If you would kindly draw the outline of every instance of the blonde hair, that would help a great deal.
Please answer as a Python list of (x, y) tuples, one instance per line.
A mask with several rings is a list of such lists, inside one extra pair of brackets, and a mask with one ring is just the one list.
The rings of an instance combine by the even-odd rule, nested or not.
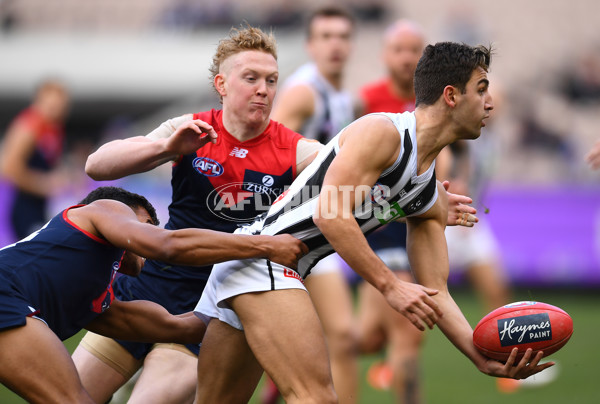
[(238, 53), (245, 51), (253, 51), (251, 50), (261, 51), (271, 55), (277, 60), (276, 42), (274, 36), (271, 32), (267, 34), (259, 28), (248, 25), (239, 29), (233, 28), (230, 30), (229, 37), (220, 40), (212, 60), (212, 63), (209, 69), (210, 73), (210, 78), (214, 87), (214, 80), (217, 74), (219, 74), (221, 66), (226, 59)]

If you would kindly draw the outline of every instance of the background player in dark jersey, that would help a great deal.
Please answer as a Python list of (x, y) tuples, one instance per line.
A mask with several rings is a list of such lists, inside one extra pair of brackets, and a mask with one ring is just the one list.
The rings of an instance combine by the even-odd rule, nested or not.
[(290, 236), (276, 241), (271, 237), (238, 236), (207, 230), (190, 229), (171, 231), (159, 228), (155, 210), (144, 197), (113, 187), (102, 187), (91, 192), (80, 204), (66, 209), (53, 218), (46, 226), (19, 242), (0, 249), (0, 382), (31, 402), (83, 403), (93, 402), (81, 384), (72, 360), (61, 342), (85, 328), (107, 336), (153, 342), (199, 343), (205, 327), (193, 314), (174, 316), (155, 303), (146, 301), (122, 302), (114, 299), (112, 284), (117, 272), (135, 276), (139, 275), (145, 257), (186, 264), (204, 265), (237, 257), (269, 256), (295, 265), (302, 248), (299, 241)]
[[(378, 289), (394, 309), (402, 313), (419, 329), (432, 328), (436, 323), (447, 337), (483, 373), (499, 377), (525, 378), (554, 364), (538, 365), (543, 353), (533, 356), (530, 349), (517, 365), (515, 348), (505, 364), (483, 357), (473, 345), (471, 327), (450, 295), (447, 287), (448, 261), (444, 233), (447, 217), (447, 198), (443, 186), (434, 180), (435, 159), (442, 148), (458, 139), (477, 139), (493, 106), (487, 76), (491, 53), (487, 48), (445, 42), (427, 46), (415, 72), (416, 109), (414, 113), (370, 115), (353, 122), (330, 143), (292, 185), (286, 196), (274, 204), (265, 219), (242, 231), (260, 231), (264, 234), (283, 232), (298, 233), (309, 245), (309, 253), (299, 261), (297, 277), (309, 276), (310, 267), (325, 253), (334, 249), (359, 274)], [(264, 368), (288, 402), (337, 402), (327, 358), (327, 350), (318, 318), (302, 283), (289, 269), (261, 260), (225, 262), (215, 267), (196, 310), (199, 315), (211, 317), (199, 357), (197, 403), (227, 402), (232, 395), (249, 397), (252, 391), (251, 381), (257, 382), (256, 373)], [(399, 280), (370, 249), (363, 233), (401, 215), (407, 215), (409, 260), (419, 284)], [(357, 196), (359, 189), (377, 190), (376, 181), (390, 182), (391, 205), (383, 212), (373, 215), (376, 202), (386, 198), (386, 193)], [(327, 191), (296, 206), (293, 202), (306, 185), (316, 185)]]
[[(261, 211), (255, 206), (264, 206), (264, 211), (305, 166), (320, 144), (305, 140), (298, 134), (269, 119), (278, 79), (278, 69), (275, 39), (256, 28), (247, 27), (231, 32), (229, 37), (220, 42), (215, 53), (211, 70), (214, 88), (222, 100), (223, 109), (183, 115), (167, 121), (148, 135), (114, 141), (101, 146), (87, 161), (86, 172), (96, 180), (113, 179), (148, 170), (167, 162), (173, 162), (172, 180), (173, 196), (169, 211), (168, 229), (201, 228), (233, 232), (239, 224), (250, 220)], [(160, 345), (117, 342), (88, 333), (73, 356), (84, 385), (96, 401), (104, 402), (143, 365), (143, 369), (128, 402), (190, 402), (196, 389), (197, 345)], [(199, 300), (212, 266), (200, 268), (170, 265), (154, 260), (148, 260), (140, 277), (133, 279), (116, 279), (115, 291), (120, 299), (147, 299), (158, 303), (174, 314), (191, 311)], [(110, 363), (102, 362), (101, 357), (111, 357)], [(207, 142), (206, 136), (212, 137), (212, 142)]]
[(46, 223), (46, 210), (48, 198), (62, 190), (67, 182), (65, 173), (57, 169), (62, 154), (64, 138), (63, 124), (66, 117), (69, 103), (69, 95), (65, 86), (57, 80), (45, 80), (37, 89), (32, 104), (15, 118), (8, 130), (4, 140), (0, 157), (0, 174), (15, 187), (15, 194), (10, 213), (13, 232), (18, 239), (25, 237)]

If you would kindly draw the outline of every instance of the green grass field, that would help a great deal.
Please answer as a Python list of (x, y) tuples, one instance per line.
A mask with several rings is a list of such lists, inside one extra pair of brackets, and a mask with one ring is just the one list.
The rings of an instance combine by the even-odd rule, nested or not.
[[(511, 394), (501, 393), (496, 390), (495, 379), (479, 373), (473, 365), (448, 342), (440, 331), (436, 329), (428, 332), (422, 356), (422, 377), (425, 402), (431, 404), (490, 404), (510, 402), (512, 404), (529, 403), (560, 404), (590, 404), (600, 402), (600, 394), (597, 388), (597, 348), (595, 344), (600, 333), (600, 325), (598, 321), (598, 310), (600, 306), (600, 294), (596, 291), (586, 291), (516, 290), (514, 300), (537, 300), (561, 307), (571, 315), (574, 321), (574, 333), (568, 344), (560, 351), (550, 357), (558, 363), (559, 377), (552, 383), (539, 387), (522, 388)], [(385, 404), (395, 402), (389, 392), (375, 391), (365, 381), (365, 375), (370, 364), (381, 356), (361, 357), (361, 380), (360, 403), (371, 404), (377, 403)], [(484, 314), (473, 294), (468, 290), (457, 289), (452, 294), (473, 327)], [(15, 404), (24, 402), (4, 387), (0, 385), (0, 404)], [(77, 343), (80, 335), (65, 342), (71, 351)], [(250, 403), (259, 404), (255, 396)]]

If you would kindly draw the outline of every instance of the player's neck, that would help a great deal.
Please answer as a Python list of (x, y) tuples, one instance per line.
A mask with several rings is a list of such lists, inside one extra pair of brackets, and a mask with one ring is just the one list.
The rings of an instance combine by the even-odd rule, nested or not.
[(250, 122), (240, 119), (236, 116), (223, 113), (223, 124), (228, 133), (241, 142), (250, 140), (262, 134), (267, 127), (270, 121), (270, 118), (263, 121)]
[(334, 88), (339, 91), (340, 90), (342, 90), (343, 82), (343, 74), (342, 72), (336, 73), (327, 73), (327, 74), (322, 71), (320, 71), (321, 76)]
[(434, 106), (428, 106), (426, 107), (420, 107), (415, 110), (416, 124), (417, 158), (417, 175), (421, 174), (429, 168), (442, 149), (454, 140), (452, 132), (444, 118), (439, 117), (445, 115)]

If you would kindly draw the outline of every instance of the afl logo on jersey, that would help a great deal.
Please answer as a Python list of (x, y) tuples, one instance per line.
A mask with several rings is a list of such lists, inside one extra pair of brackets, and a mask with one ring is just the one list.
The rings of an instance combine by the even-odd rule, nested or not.
[(219, 176), (223, 174), (224, 170), (220, 163), (212, 159), (205, 157), (198, 157), (194, 159), (192, 164), (195, 170), (204, 175), (210, 177)]

